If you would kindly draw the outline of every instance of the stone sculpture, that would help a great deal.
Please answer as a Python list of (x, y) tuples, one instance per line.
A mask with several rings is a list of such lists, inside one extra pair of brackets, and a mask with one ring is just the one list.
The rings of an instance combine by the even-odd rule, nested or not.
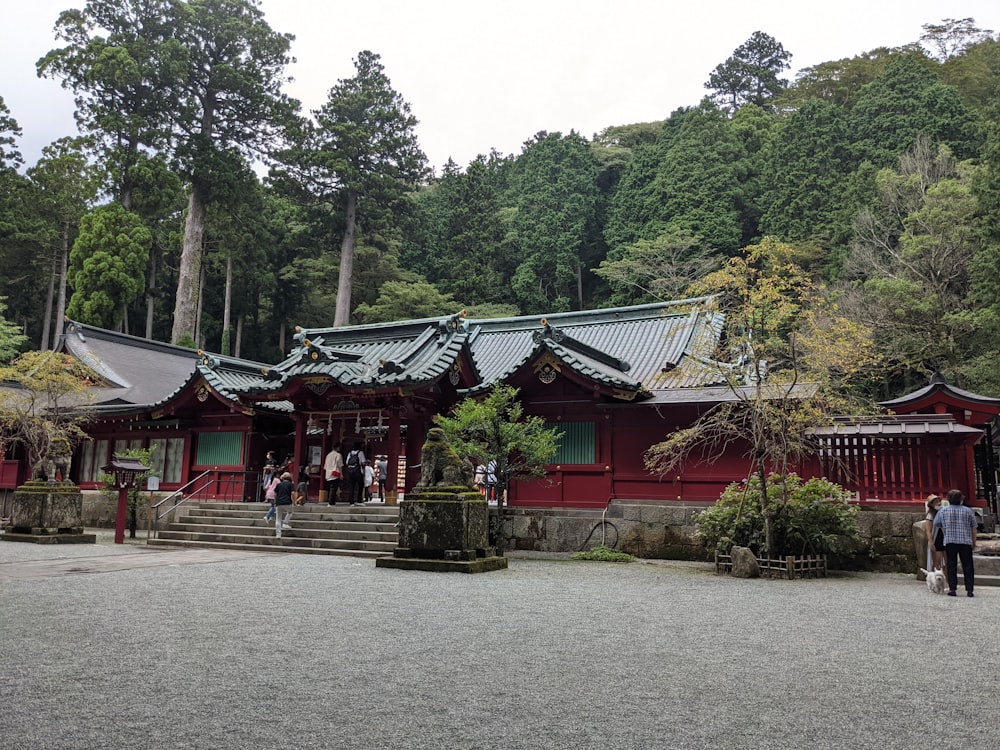
[(57, 470), (64, 482), (70, 481), (70, 473), (72, 450), (68, 439), (60, 434), (51, 439), (49, 447), (34, 466), (32, 473), (32, 480), (44, 480), (50, 482), (55, 482), (57, 477)]
[(417, 487), (451, 486), (471, 487), (472, 470), (468, 463), (462, 460), (447, 440), (443, 429), (436, 427), (430, 429), (422, 449), (421, 460), (421, 476)]

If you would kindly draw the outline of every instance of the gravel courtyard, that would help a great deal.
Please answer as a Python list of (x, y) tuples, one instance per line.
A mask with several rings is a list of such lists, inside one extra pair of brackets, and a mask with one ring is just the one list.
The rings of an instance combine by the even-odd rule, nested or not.
[(935, 596), (908, 575), (849, 574), (806, 583), (717, 577), (708, 565), (685, 563), (604, 564), (513, 557), (508, 570), (475, 576), (376, 569), (373, 561), (338, 557), (178, 550), (98, 544), (60, 547), (0, 542), (0, 747), (15, 750), (126, 748), (336, 748), (505, 750), (533, 748), (983, 748), (1000, 748), (997, 675), (1000, 664), (1000, 588), (981, 588), (974, 599)]

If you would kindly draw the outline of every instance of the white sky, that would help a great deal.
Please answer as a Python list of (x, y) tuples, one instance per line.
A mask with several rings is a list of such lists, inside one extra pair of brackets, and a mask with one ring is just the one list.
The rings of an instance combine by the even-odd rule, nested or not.
[[(896, 46), (919, 40), (924, 23), (938, 23), (944, 18), (973, 17), (981, 28), (1000, 30), (1000, 2), (990, 0), (843, 0), (839, 3), (783, 0), (675, 2), (667, 0), (620, 0), (616, 3), (570, 0), (262, 0), (264, 14), (272, 29), (297, 36), (291, 48), (297, 61), (288, 71), (295, 79), (286, 90), (308, 109), (320, 107), (336, 80), (354, 76), (353, 59), (365, 48), (379, 54), (394, 89), (403, 96), (420, 122), (417, 133), (422, 148), (438, 171), (450, 156), (463, 168), (481, 152), (519, 153), (524, 142), (540, 131), (578, 132), (588, 138), (608, 126), (664, 119), (677, 107), (695, 105), (707, 92), (703, 86), (713, 68), (725, 59), (756, 30), (765, 31), (793, 54), (788, 77), (804, 67), (861, 53), (880, 46)], [(0, 94), (24, 132), (19, 145), (28, 165), (34, 162), (45, 144), (75, 132), (71, 95), (55, 81), (36, 78), (35, 61), (57, 44), (51, 30), (60, 11), (85, 4), (80, 0), (7, 0), (0, 26)]]

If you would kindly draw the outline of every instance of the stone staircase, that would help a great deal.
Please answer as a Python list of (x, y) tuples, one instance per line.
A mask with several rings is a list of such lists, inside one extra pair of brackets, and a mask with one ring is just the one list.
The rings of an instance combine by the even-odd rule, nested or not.
[(282, 538), (276, 538), (274, 522), (262, 520), (269, 506), (263, 503), (190, 502), (177, 509), (173, 522), (166, 524), (148, 544), (154, 546), (199, 547), (350, 556), (373, 558), (391, 555), (398, 542), (398, 507), (382, 504), (329, 506), (310, 503), (296, 508), (290, 522), (292, 529), (282, 531)]

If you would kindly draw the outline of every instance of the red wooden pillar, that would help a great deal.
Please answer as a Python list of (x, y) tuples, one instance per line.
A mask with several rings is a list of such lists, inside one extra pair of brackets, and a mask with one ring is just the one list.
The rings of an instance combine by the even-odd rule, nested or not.
[(398, 467), (398, 459), (400, 455), (401, 441), (401, 423), (399, 412), (395, 409), (390, 409), (389, 416), (387, 442), (387, 467), (386, 492), (393, 494), (392, 501), (395, 504), (399, 486)]
[(426, 429), (426, 419), (420, 419), (408, 421), (408, 426), (406, 442), (406, 463), (407, 469), (406, 476), (399, 480), (399, 484), (405, 493), (419, 481), (419, 470), (411, 467), (418, 467), (421, 463), (421, 455)]
[(295, 428), (295, 433), (293, 455), (293, 460), (292, 481), (298, 483), (298, 467), (302, 465), (306, 456), (306, 449), (305, 445), (306, 439), (306, 424), (301, 414), (295, 413), (293, 417)]

